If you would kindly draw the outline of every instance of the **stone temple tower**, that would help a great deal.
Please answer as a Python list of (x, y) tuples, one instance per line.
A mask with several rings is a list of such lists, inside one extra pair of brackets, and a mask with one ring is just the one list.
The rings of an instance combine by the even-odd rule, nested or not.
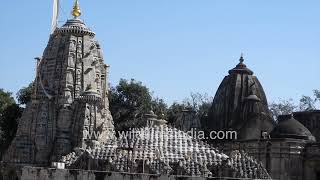
[(67, 154), (77, 147), (81, 148), (96, 147), (104, 144), (114, 131), (112, 117), (109, 110), (109, 104), (107, 96), (108, 86), (107, 82), (108, 66), (104, 64), (102, 51), (98, 42), (94, 39), (95, 33), (88, 28), (79, 17), (81, 14), (78, 2), (77, 0), (72, 12), (74, 18), (69, 20), (61, 27), (56, 29), (50, 37), (48, 44), (43, 54), (42, 58), (38, 58), (37, 74), (34, 84), (34, 92), (31, 103), (28, 104), (19, 122), (17, 133), (3, 160), (5, 162), (45, 165), (53, 161), (58, 161), (62, 156)]
[(270, 133), (274, 126), (274, 122), (268, 107), (266, 96), (262, 86), (257, 77), (253, 75), (253, 73), (244, 63), (243, 57), (241, 56), (239, 65), (238, 63), (235, 68), (229, 70), (229, 75), (224, 78), (217, 91), (214, 98), (213, 103), (208, 116), (207, 127), (209, 131), (214, 130), (233, 130), (237, 131), (238, 139), (260, 139), (264, 135)]

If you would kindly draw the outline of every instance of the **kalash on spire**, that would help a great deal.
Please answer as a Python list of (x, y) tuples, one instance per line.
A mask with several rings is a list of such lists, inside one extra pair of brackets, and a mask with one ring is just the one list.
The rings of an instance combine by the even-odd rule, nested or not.
[(78, 0), (76, 0), (73, 8), (72, 15), (76, 18), (80, 16), (81, 16), (81, 11)]
[(113, 131), (113, 120), (109, 108), (109, 102), (107, 97), (108, 83), (107, 84), (108, 67), (104, 62), (99, 43), (94, 38), (95, 34), (87, 27), (79, 17), (81, 12), (78, 0), (76, 0), (72, 11), (73, 19), (69, 19), (62, 27), (55, 28), (52, 34), (41, 58), (37, 58), (38, 62), (36, 77), (34, 81), (34, 90), (31, 103), (28, 104), (19, 122), (17, 133), (13, 141), (3, 159), (4, 162), (44, 165), (50, 164), (51, 162), (60, 161), (61, 157), (69, 153), (75, 148), (94, 148), (102, 146), (110, 141)]

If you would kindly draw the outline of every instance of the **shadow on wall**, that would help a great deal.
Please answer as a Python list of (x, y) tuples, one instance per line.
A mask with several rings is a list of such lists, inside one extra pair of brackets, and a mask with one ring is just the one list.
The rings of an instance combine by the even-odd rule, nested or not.
[(8, 180), (19, 180), (19, 179), (15, 170), (11, 170), (8, 174)]

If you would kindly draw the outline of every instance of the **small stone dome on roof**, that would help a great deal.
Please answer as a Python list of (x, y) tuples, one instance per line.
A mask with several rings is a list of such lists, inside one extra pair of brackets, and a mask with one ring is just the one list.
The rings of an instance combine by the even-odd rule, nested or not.
[(154, 126), (163, 125), (167, 124), (167, 121), (163, 119), (159, 118), (158, 117), (154, 112), (153, 110), (150, 110), (148, 113), (144, 114), (146, 121), (147, 119), (147, 124), (150, 126)]
[(295, 119), (294, 118), (292, 114), (291, 117), (287, 119), (281, 120), (279, 123), (270, 134), (272, 138), (288, 138), (303, 139), (315, 142), (315, 138), (311, 133), (305, 126)]
[(247, 67), (243, 62), (244, 62), (244, 59), (242, 55), (241, 56), (239, 60), (240, 61), (239, 64), (236, 65), (236, 67), (230, 70), (229, 71), (230, 76), (232, 74), (246, 74), (253, 75), (253, 71), (252, 71), (248, 68)]

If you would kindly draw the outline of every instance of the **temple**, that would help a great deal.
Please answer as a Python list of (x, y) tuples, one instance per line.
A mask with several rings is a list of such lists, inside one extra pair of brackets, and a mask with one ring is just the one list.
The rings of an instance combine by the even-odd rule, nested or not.
[[(90, 180), (145, 179), (200, 179), (269, 179), (292, 180), (315, 180), (320, 179), (320, 147), (319, 143), (320, 111), (301, 112), (280, 116), (277, 124), (269, 110), (266, 96), (262, 86), (258, 79), (250, 69), (245, 65), (243, 56), (240, 57), (240, 62), (225, 76), (216, 93), (206, 122), (201, 122), (192, 109), (187, 108), (180, 113), (173, 126), (169, 125), (165, 119), (160, 118), (151, 110), (143, 115), (141, 119), (143, 126), (116, 137), (112, 116), (109, 110), (108, 91), (108, 72), (109, 66), (105, 64), (101, 47), (95, 38), (95, 33), (87, 27), (80, 18), (81, 14), (79, 2), (76, 0), (72, 12), (73, 18), (68, 20), (63, 26), (55, 28), (41, 57), (37, 58), (37, 70), (31, 102), (27, 105), (19, 122), (16, 136), (4, 156), (0, 164), (0, 180), (43, 180), (69, 180), (86, 179)], [(206, 132), (217, 130), (231, 130), (237, 132), (237, 139), (226, 141), (206, 141), (192, 137), (187, 131), (194, 128)]]
[(248, 68), (244, 63), (244, 59), (241, 55), (239, 64), (228, 72), (229, 74), (223, 80), (216, 93), (206, 123), (201, 127), (208, 132), (215, 130), (233, 130), (237, 132), (238, 137), (236, 140), (218, 141), (212, 141), (211, 144), (213, 144), (228, 155), (237, 150), (244, 151), (262, 163), (270, 175), (273, 179), (288, 180), (296, 179), (297, 180), (315, 180), (320, 179), (320, 147), (318, 142), (320, 138), (318, 131), (320, 119), (320, 110), (301, 112), (295, 112), (290, 115), (282, 115), (277, 118), (277, 123), (273, 118), (268, 107), (266, 96), (262, 86), (257, 77), (253, 75), (253, 71)]
[[(108, 90), (107, 78), (108, 76), (108, 65), (104, 64), (102, 51), (98, 42), (94, 39), (95, 33), (88, 28), (78, 16), (81, 15), (77, 0), (73, 12), (74, 18), (69, 20), (61, 27), (56, 29), (50, 37), (48, 44), (41, 58), (37, 58), (37, 74), (35, 80), (35, 89), (33, 94), (31, 103), (28, 105), (21, 118), (16, 135), (3, 160), (11, 162), (41, 165), (48, 165), (52, 161), (57, 161), (64, 155), (70, 152), (73, 148), (78, 147), (83, 148), (97, 146), (104, 143), (113, 132), (113, 122), (111, 114), (109, 111), (109, 103), (106, 95)], [(93, 132), (98, 132), (99, 136), (87, 138)]]
[(253, 72), (245, 65), (243, 56), (241, 56), (239, 64), (237, 64), (235, 68), (229, 70), (229, 75), (224, 78), (217, 91), (212, 104), (209, 114), (209, 118), (207, 125), (208, 130), (237, 130), (239, 139), (257, 139), (261, 138), (261, 133), (263, 132), (270, 133), (275, 123), (268, 108), (268, 104), (265, 93), (257, 77), (253, 75)]

